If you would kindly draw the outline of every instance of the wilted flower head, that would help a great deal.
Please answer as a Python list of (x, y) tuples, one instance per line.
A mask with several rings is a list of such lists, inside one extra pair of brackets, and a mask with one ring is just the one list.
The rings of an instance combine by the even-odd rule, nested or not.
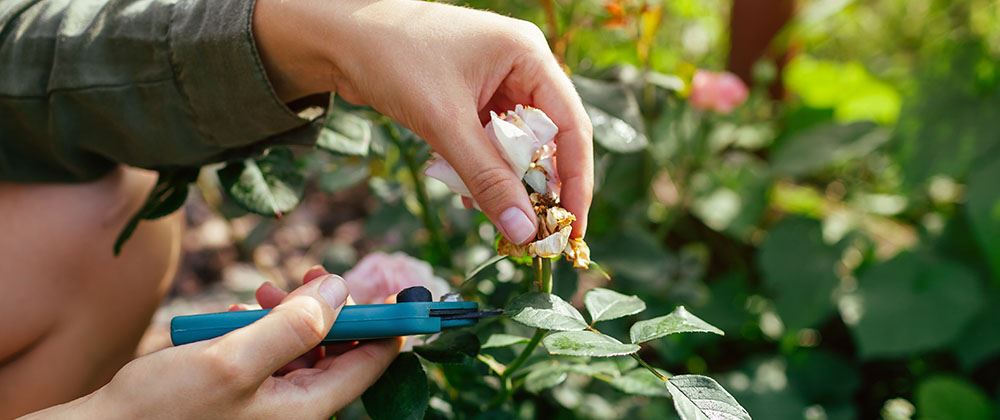
[(434, 275), (433, 270), (430, 264), (401, 252), (390, 254), (375, 252), (364, 257), (351, 269), (344, 273), (343, 277), (348, 287), (351, 297), (359, 304), (383, 303), (387, 297), (391, 296), (408, 287), (419, 286), (427, 287), (435, 300), (446, 294), (450, 291), (449, 284), (444, 280)]
[[(541, 111), (535, 108), (517, 105), (514, 110), (499, 114), (491, 111), (491, 119), (485, 128), (487, 136), (499, 151), (514, 173), (528, 184), (533, 190), (543, 194), (551, 192), (558, 193), (559, 181), (556, 170), (554, 137), (558, 130), (554, 123)], [(471, 199), (471, 193), (452, 166), (442, 158), (435, 154), (426, 169), (425, 174), (446, 184), (453, 192)]]
[(715, 72), (703, 70), (698, 70), (693, 77), (689, 100), (692, 106), (700, 110), (709, 110), (723, 114), (727, 114), (747, 100), (748, 88), (740, 78), (729, 72)]
[[(556, 145), (553, 141), (558, 129), (552, 121), (539, 109), (518, 105), (513, 110), (498, 114), (491, 112), (491, 119), (485, 128), (487, 136), (499, 151), (516, 175), (527, 185), (534, 210), (539, 221), (539, 226), (535, 241), (525, 245), (513, 244), (502, 237), (498, 245), (498, 252), (503, 255), (551, 258), (564, 254), (576, 267), (585, 268), (590, 265), (589, 250), (582, 239), (570, 239), (575, 215), (558, 205), (560, 184), (556, 164)], [(443, 182), (454, 192), (471, 199), (471, 193), (452, 166), (435, 154), (425, 171), (427, 175)]]

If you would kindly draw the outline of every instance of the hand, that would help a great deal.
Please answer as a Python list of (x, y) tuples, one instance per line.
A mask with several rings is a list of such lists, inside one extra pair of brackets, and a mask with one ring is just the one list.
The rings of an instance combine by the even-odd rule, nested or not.
[(262, 302), (280, 300), (271, 313), (255, 323), (216, 339), (170, 348), (136, 359), (119, 371), (110, 383), (88, 396), (35, 414), (43, 416), (64, 416), (74, 418), (279, 418), (291, 415), (303, 418), (327, 418), (355, 399), (377, 379), (396, 356), (402, 343), (401, 338), (366, 342), (339, 355), (320, 358), (308, 368), (293, 370), (282, 376), (271, 376), (279, 369), (315, 348), (329, 330), (349, 295), (341, 277), (311, 270), (312, 280), (290, 294), (265, 288)]
[(335, 91), (351, 103), (366, 104), (402, 123), (429, 142), (457, 171), (484, 212), (511, 242), (523, 243), (535, 237), (537, 222), (522, 184), (485, 137), (483, 126), (490, 112), (512, 109), (515, 104), (531, 105), (544, 111), (559, 128), (557, 156), (562, 188), (563, 206), (578, 216), (573, 229), (574, 238), (584, 236), (593, 187), (592, 126), (571, 83), (547, 47), (544, 37), (536, 25), (487, 12), (435, 3), (402, 0), (329, 2), (260, 0), (255, 13), (254, 29), (267, 69), (284, 100), (324, 91)]

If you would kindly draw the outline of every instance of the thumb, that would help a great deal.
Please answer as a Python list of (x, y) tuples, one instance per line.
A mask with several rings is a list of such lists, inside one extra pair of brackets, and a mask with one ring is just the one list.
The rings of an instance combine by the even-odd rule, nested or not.
[(521, 181), (489, 139), (474, 112), (461, 113), (470, 116), (455, 125), (450, 125), (444, 138), (438, 138), (436, 142), (438, 151), (460, 176), (481, 209), (509, 241), (519, 244), (523, 244), (534, 238), (537, 231), (537, 219), (529, 201), (527, 192)]
[(221, 354), (231, 355), (232, 364), (248, 376), (261, 381), (285, 365), (318, 345), (330, 330), (348, 296), (348, 290), (342, 278), (335, 275), (328, 275), (305, 284), (291, 293), (267, 315), (250, 325), (223, 336), (215, 345)]

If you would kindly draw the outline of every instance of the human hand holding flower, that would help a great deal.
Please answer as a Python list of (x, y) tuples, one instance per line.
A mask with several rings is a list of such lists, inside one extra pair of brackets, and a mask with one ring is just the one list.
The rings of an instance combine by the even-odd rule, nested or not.
[[(513, 109), (515, 104), (526, 104), (545, 111), (559, 129), (552, 141), (559, 146), (554, 156), (560, 161), (558, 173), (563, 185), (563, 205), (576, 216), (571, 235), (583, 238), (593, 187), (592, 126), (572, 84), (548, 48), (544, 37), (536, 25), (487, 12), (437, 3), (390, 0), (379, 1), (357, 0), (333, 3), (305, 1), (260, 0), (257, 5), (254, 22), (259, 48), (281, 98), (290, 100), (314, 93), (333, 91), (350, 102), (369, 105), (406, 126), (425, 139), (451, 165), (478, 205), (511, 243), (522, 244), (534, 239), (538, 230), (536, 214), (519, 177), (481, 129), (492, 113)], [(320, 33), (324, 37), (303, 37), (302, 33)]]

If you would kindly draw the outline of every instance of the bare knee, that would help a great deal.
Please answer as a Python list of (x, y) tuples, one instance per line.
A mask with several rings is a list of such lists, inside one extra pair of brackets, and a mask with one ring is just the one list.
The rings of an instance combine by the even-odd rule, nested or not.
[[(5, 293), (0, 293), (0, 328), (6, 335), (0, 348), (0, 407), (20, 411), (68, 400), (99, 386), (128, 360), (163, 293), (178, 259), (181, 222), (179, 214), (142, 224), (117, 258), (111, 254), (114, 240), (130, 215), (137, 210), (155, 181), (155, 174), (132, 169), (121, 169), (95, 182), (76, 185), (22, 185), (0, 184), (0, 225), (6, 233), (0, 240), (0, 282)], [(0, 413), (0, 418), (13, 413)]]

